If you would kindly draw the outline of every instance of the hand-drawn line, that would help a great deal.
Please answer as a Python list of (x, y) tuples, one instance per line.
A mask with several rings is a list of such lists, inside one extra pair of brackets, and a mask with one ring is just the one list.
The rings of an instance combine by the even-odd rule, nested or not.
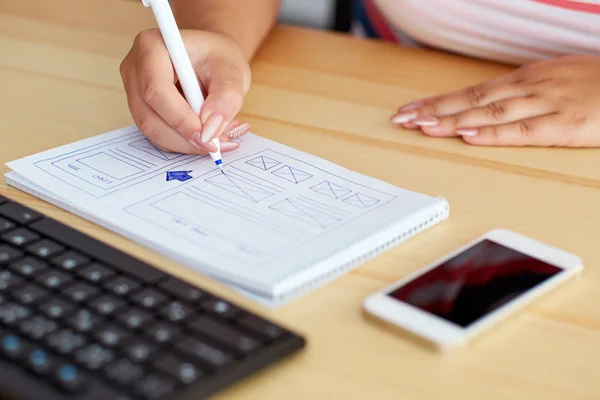
[[(82, 176), (66, 167), (61, 166), (61, 163), (68, 163), (76, 158), (116, 146), (125, 146), (132, 141), (139, 141), (144, 136), (137, 130), (134, 132), (129, 133), (74, 150), (33, 162), (33, 165), (41, 171), (72, 187), (97, 198), (102, 198), (122, 190), (138, 185), (162, 175), (165, 168), (176, 168), (210, 156), (206, 155), (187, 155), (170, 163), (167, 163), (154, 169), (149, 170), (139, 175), (119, 182), (115, 182), (109, 187), (102, 185), (91, 180), (87, 176)], [(86, 185), (94, 186), (88, 188)], [(54, 172), (57, 170), (61, 172)]]
[(323, 181), (323, 182), (314, 186), (309, 189), (316, 193), (335, 199), (339, 199), (351, 193), (352, 190), (342, 186), (336, 184), (329, 181)]
[(206, 182), (221, 189), (242, 197), (253, 202), (257, 203), (273, 195), (273, 193), (252, 185), (235, 175), (228, 173), (218, 173), (218, 174), (209, 178), (205, 179)]
[(308, 173), (292, 167), (288, 165), (286, 165), (276, 170), (271, 172), (274, 175), (278, 177), (289, 181), (295, 184), (297, 184), (313, 177), (314, 176)]
[(266, 171), (280, 164), (281, 164), (281, 162), (268, 157), (263, 156), (259, 156), (259, 157), (249, 160), (245, 162), (247, 164), (255, 167), (262, 170)]
[(360, 193), (356, 193), (348, 197), (342, 201), (357, 207), (365, 209), (377, 204), (380, 200), (364, 194)]
[(147, 139), (142, 139), (131, 143), (128, 145), (162, 160), (167, 161), (172, 161), (184, 155), (180, 153), (171, 153), (163, 151), (158, 148)]
[(259, 225), (273, 229), (282, 234), (296, 238), (306, 235), (306, 231), (294, 226), (290, 226), (273, 219), (270, 219), (267, 215), (256, 212), (249, 208), (242, 208), (238, 205), (213, 194), (202, 190), (194, 186), (192, 186), (185, 189), (185, 190), (190, 192), (193, 196), (198, 197), (218, 208), (225, 210), (236, 216), (255, 222)]
[(286, 198), (286, 199), (277, 203), (270, 205), (269, 208), (282, 214), (320, 228), (327, 228), (341, 221), (340, 217), (326, 214), (322, 211), (318, 211), (296, 201)]
[[(231, 166), (227, 173), (231, 174), (233, 173), (232, 170), (235, 170), (235, 174), (253, 183), (266, 189), (271, 190), (276, 192), (280, 192), (285, 189), (285, 188), (272, 182), (259, 177), (254, 175), (250, 172), (246, 171), (242, 169), (236, 165), (237, 161), (229, 165)], [(267, 174), (266, 177), (270, 177)]]
[(130, 157), (125, 153), (125, 155), (118, 152), (113, 149), (109, 149), (108, 152), (116, 158), (125, 160), (145, 170), (149, 169), (153, 168), (152, 167), (139, 161), (135, 160)]
[(226, 252), (222, 249), (207, 242), (204, 238), (199, 240), (183, 231), (181, 226), (195, 228), (198, 230), (203, 231), (206, 236), (210, 235), (214, 238), (229, 242), (231, 242), (231, 238), (225, 237), (217, 233), (203, 227), (201, 227), (173, 212), (175, 210), (167, 210), (159, 204), (161, 202), (178, 195), (185, 195), (191, 198), (197, 199), (182, 192), (177, 192), (147, 205), (156, 211), (170, 216), (179, 228), (174, 230), (162, 222), (160, 223), (155, 220), (149, 219), (145, 216), (137, 215), (130, 210), (124, 208), (124, 211), (136, 216), (141, 219), (151, 223), (176, 235), (192, 243), (210, 248), (216, 251), (227, 255), (242, 262), (246, 262), (249, 260), (242, 258), (236, 256), (238, 255), (231, 252)]
[[(150, 167), (155, 166), (157, 165), (147, 160), (142, 159), (126, 152), (122, 150), (119, 148), (113, 148), (115, 149), (110, 149), (109, 151), (120, 156), (121, 157), (126, 158), (132, 161), (132, 162), (136, 162), (142, 165), (146, 168), (152, 168)], [(136, 160), (132, 160), (132, 158), (134, 159)]]
[[(262, 257), (267, 256), (280, 249), (296, 242), (297, 238), (289, 235), (281, 234), (272, 228), (248, 219), (239, 220), (239, 225), (245, 228), (238, 230), (230, 229), (226, 226), (211, 224), (208, 216), (213, 216), (218, 220), (228, 217), (230, 210), (214, 202), (188, 192), (178, 191), (148, 204), (153, 208), (157, 209), (208, 233), (219, 239), (213, 246), (225, 248), (234, 246), (248, 252), (253, 252)], [(225, 242), (228, 246), (220, 246), (218, 242)], [(186, 206), (181, 207), (182, 203)]]
[(303, 195), (298, 195), (296, 199), (305, 203), (308, 203), (309, 205), (318, 209), (321, 209), (326, 212), (338, 215), (341, 217), (347, 217), (351, 215), (351, 213), (344, 209), (337, 207), (333, 207)]
[(91, 155), (76, 159), (77, 162), (89, 168), (116, 180), (122, 180), (146, 171), (130, 163), (115, 157), (103, 151), (99, 152)]

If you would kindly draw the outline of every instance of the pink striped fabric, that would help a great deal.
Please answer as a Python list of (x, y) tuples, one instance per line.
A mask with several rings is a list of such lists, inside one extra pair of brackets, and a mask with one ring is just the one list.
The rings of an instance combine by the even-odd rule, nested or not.
[(600, 1), (586, 0), (384, 0), (361, 0), (363, 9), (372, 30), (382, 39), (404, 45), (421, 44), (474, 57), (509, 63), (518, 64), (537, 59), (545, 59), (568, 54), (600, 54)]

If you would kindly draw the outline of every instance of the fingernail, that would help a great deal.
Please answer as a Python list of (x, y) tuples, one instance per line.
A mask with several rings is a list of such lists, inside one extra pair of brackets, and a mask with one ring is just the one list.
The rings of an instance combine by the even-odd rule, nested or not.
[(239, 144), (234, 142), (221, 142), (220, 147), (222, 152), (223, 151), (231, 151), (237, 149), (239, 146)]
[(416, 119), (412, 121), (411, 122), (419, 126), (423, 126), (427, 127), (436, 126), (440, 123), (439, 119), (438, 119), (434, 117), (422, 117)]
[(399, 124), (405, 123), (413, 120), (418, 117), (418, 112), (416, 111), (403, 111), (396, 114), (391, 118), (392, 122)]
[(228, 136), (231, 138), (237, 138), (248, 132), (252, 126), (248, 123), (244, 123), (234, 128), (229, 132)]
[(424, 104), (423, 101), (416, 101), (412, 103), (410, 103), (400, 108), (399, 111), (406, 111), (415, 109), (422, 106)]
[(222, 115), (216, 114), (212, 114), (205, 123), (203, 127), (202, 134), (202, 142), (205, 144), (209, 143), (215, 136), (216, 133), (222, 123), (223, 119)]
[(213, 152), (217, 151), (217, 146), (212, 143), (204, 143), (201, 139), (201, 133), (197, 132), (199, 133), (194, 134), (190, 140), (191, 144), (200, 149), (210, 151), (208, 152)]
[(478, 131), (478, 129), (459, 129), (455, 130), (455, 133), (462, 136), (473, 136), (477, 135)]

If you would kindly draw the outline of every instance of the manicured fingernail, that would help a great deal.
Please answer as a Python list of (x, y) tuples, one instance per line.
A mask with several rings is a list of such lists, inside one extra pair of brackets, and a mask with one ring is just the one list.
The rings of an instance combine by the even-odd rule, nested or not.
[(462, 136), (473, 136), (477, 135), (478, 131), (478, 129), (459, 129), (455, 130), (455, 133)]
[(221, 150), (222, 151), (226, 152), (227, 151), (231, 151), (237, 149), (239, 146), (239, 144), (234, 142), (221, 142), (220, 146)]
[(229, 132), (228, 136), (231, 138), (237, 138), (248, 132), (252, 126), (248, 123), (244, 123), (234, 128)]
[(393, 123), (400, 124), (405, 123), (413, 120), (418, 117), (418, 112), (416, 111), (403, 111), (394, 115), (391, 119)]
[(213, 152), (217, 151), (216, 145), (212, 144), (214, 143), (209, 143), (205, 144), (201, 139), (201, 133), (198, 132), (192, 136), (191, 141), (190, 139), (191, 144), (200, 149), (210, 151), (208, 152)]
[(206, 144), (212, 140), (215, 136), (217, 131), (221, 125), (223, 120), (222, 116), (218, 114), (212, 114), (205, 123), (203, 127), (202, 134), (202, 142)]
[(439, 119), (438, 119), (434, 117), (422, 117), (416, 119), (412, 121), (411, 122), (419, 126), (423, 126), (427, 127), (436, 126), (440, 123)]
[(399, 111), (404, 111), (413, 110), (417, 108), (422, 106), (424, 104), (423, 101), (416, 101), (412, 103), (410, 103), (400, 108)]

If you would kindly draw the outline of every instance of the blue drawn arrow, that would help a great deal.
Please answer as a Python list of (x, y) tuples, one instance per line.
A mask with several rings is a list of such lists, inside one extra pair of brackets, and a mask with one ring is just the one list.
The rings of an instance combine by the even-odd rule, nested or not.
[(179, 180), (177, 181), (183, 182), (192, 178), (193, 177), (188, 174), (192, 172), (191, 170), (189, 171), (168, 171), (166, 174), (166, 181)]

